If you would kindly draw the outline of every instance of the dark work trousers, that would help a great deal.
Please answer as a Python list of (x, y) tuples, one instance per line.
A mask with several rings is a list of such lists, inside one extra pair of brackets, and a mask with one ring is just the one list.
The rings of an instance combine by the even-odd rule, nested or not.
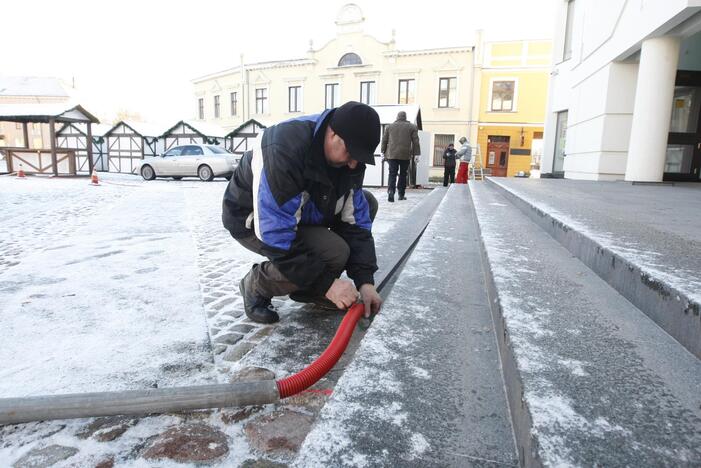
[(446, 166), (444, 168), (444, 172), (443, 185), (444, 187), (448, 186), (449, 183), (454, 183), (455, 177), (455, 166), (450, 167)]
[[(388, 187), (388, 192), (394, 194), (396, 189), (400, 197), (403, 197), (405, 193), (407, 178), (407, 171), (409, 164), (409, 160), (388, 159), (389, 170)], [(400, 176), (397, 184), (397, 174)]]
[[(350, 253), (349, 246), (340, 236), (324, 226), (310, 226), (300, 225), (297, 229), (297, 233), (291, 249), (295, 249), (295, 243), (306, 251), (311, 251), (327, 265), (329, 269), (338, 277), (344, 272)], [(284, 296), (301, 289), (285, 277), (270, 260), (253, 266), (246, 287), (252, 287), (254, 293), (267, 298), (271, 298), (275, 296)], [(261, 255), (262, 242), (254, 234), (244, 238), (236, 239), (242, 246), (251, 251)], [(378, 203), (375, 197), (367, 190), (362, 190), (368, 202), (371, 220), (375, 218), (378, 208)]]

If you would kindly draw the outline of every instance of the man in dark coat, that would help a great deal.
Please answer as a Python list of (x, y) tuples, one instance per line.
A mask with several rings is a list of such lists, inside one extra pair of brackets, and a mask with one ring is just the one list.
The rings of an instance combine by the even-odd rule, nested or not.
[[(366, 317), (378, 311), (382, 302), (374, 287), (374, 273), (377, 269), (374, 240), (371, 232), (372, 220), (377, 209), (377, 202), (369, 192), (362, 190), (365, 164), (374, 164), (374, 151), (379, 142), (380, 124), (378, 115), (370, 106), (356, 102), (348, 103), (320, 114), (291, 120), (266, 128), (255, 141), (253, 150), (244, 154), (229, 183), (223, 199), (223, 224), (237, 241), (249, 250), (267, 257), (268, 261), (255, 265), (239, 284), (246, 314), (251, 320), (261, 323), (273, 323), (280, 319), (271, 304), (271, 297), (288, 295), (299, 302), (324, 303), (344, 310), (360, 299), (365, 305)], [(352, 281), (339, 279), (344, 270)]]
[(444, 171), (443, 186), (447, 187), (449, 183), (454, 183), (455, 179), (455, 172), (456, 164), (457, 152), (454, 147), (454, 143), (449, 143), (443, 155), (444, 165)]
[[(388, 196), (388, 201), (394, 202), (395, 188), (398, 193), (400, 200), (406, 200), (405, 194), (407, 173), (407, 169), (412, 158), (420, 156), (420, 147), (417, 126), (407, 120), (405, 111), (400, 111), (395, 122), (389, 125), (385, 130), (382, 138), (381, 151), (389, 165)], [(399, 180), (397, 185), (397, 174), (399, 174)]]

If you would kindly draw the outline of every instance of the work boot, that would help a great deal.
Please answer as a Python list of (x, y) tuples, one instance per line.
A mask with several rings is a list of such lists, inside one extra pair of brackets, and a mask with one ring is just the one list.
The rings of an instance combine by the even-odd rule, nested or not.
[(255, 293), (247, 282), (249, 278), (250, 272), (239, 282), (239, 289), (244, 303), (245, 315), (251, 320), (258, 323), (267, 324), (275, 323), (279, 321), (279, 316), (276, 311), (272, 309), (271, 299), (259, 295)]
[(394, 202), (394, 192), (390, 191), (388, 193), (388, 202)]
[(408, 198), (406, 198), (404, 193), (400, 193), (402, 194), (399, 194), (399, 198), (397, 199), (401, 200), (405, 200)]
[(306, 291), (297, 291), (290, 294), (289, 296), (293, 301), (303, 303), (309, 303), (313, 304), (322, 309), (335, 311), (339, 310), (337, 306), (331, 301), (327, 298), (320, 295), (316, 294)]

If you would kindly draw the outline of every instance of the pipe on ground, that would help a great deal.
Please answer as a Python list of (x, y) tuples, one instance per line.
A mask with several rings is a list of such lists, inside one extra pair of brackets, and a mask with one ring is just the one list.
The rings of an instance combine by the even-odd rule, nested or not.
[(311, 365), (296, 374), (276, 382), (272, 380), (156, 389), (113, 392), (102, 392), (0, 399), (0, 425), (24, 423), (33, 421), (123, 415), (139, 415), (215, 408), (270, 404), (300, 392), (313, 385), (335, 365), (345, 351), (357, 323), (364, 312), (364, 304), (356, 304), (349, 309), (329, 346)]
[(0, 425), (46, 420), (121, 415), (138, 415), (223, 407), (256, 405), (274, 403), (279, 400), (277, 386), (273, 380), (267, 381), (242, 382), (231, 384), (222, 384), (114, 392), (101, 392), (0, 399)]

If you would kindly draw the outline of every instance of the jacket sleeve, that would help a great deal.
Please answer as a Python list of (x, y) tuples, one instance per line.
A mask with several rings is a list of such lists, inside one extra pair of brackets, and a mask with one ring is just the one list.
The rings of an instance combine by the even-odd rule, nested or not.
[(420, 145), (418, 134), (418, 130), (416, 126), (414, 126), (412, 130), (411, 137), (412, 139), (413, 153), (415, 156), (421, 154)]
[(386, 127), (383, 133), (381, 144), (381, 154), (385, 154), (387, 149), (389, 136), (389, 127), (390, 126)]
[(443, 157), (443, 159), (448, 159), (448, 150), (446, 150), (448, 149), (444, 150)]
[(460, 157), (464, 156), (466, 154), (467, 150), (467, 146), (465, 145), (463, 145), (457, 152), (457, 156)]
[(252, 163), (253, 181), (253, 222), (256, 235), (263, 244), (261, 253), (271, 260), (281, 273), (290, 281), (302, 289), (328, 289), (333, 281), (333, 276), (319, 258), (304, 248), (303, 244), (296, 239), (296, 230), (306, 196), (304, 189), (304, 168), (302, 159), (281, 146), (272, 144), (258, 151), (254, 150)]
[(361, 186), (351, 190), (344, 203), (342, 210), (333, 227), (333, 231), (344, 239), (350, 248), (350, 253), (346, 268), (347, 274), (354, 282), (358, 289), (364, 284), (374, 284), (374, 273), (378, 270), (374, 240), (371, 230), (372, 226), (369, 209), (369, 205)]

